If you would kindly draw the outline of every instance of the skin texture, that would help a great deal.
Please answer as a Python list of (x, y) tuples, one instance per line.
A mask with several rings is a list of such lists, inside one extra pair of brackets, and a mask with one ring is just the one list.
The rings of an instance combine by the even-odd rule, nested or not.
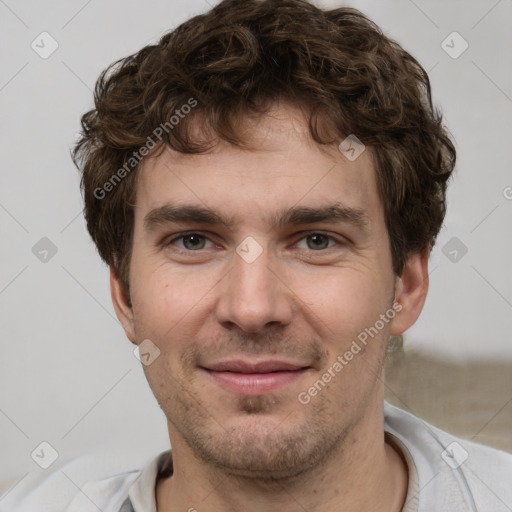
[[(403, 507), (407, 486), (407, 470), (399, 454), (383, 441), (383, 362), (389, 337), (406, 331), (420, 315), (428, 288), (427, 251), (410, 256), (400, 279), (393, 274), (390, 246), (369, 147), (354, 161), (349, 161), (336, 148), (322, 149), (308, 137), (306, 120), (291, 105), (276, 105), (271, 115), (247, 122), (253, 149), (239, 149), (222, 142), (206, 155), (183, 155), (167, 149), (159, 156), (145, 160), (138, 183), (130, 280), (132, 307), (128, 306), (121, 283), (111, 268), (111, 289), (115, 309), (129, 339), (136, 345), (149, 338), (161, 353), (144, 371), (155, 397), (167, 418), (174, 463), (174, 475), (156, 486), (158, 512), (195, 509), (199, 511), (271, 511), (314, 510), (320, 512), (344, 510), (398, 511)], [(257, 361), (279, 358), (308, 368), (301, 375), (275, 391), (251, 396), (225, 389), (202, 367), (231, 358)], [(364, 210), (368, 223), (362, 228), (343, 222), (272, 227), (271, 216), (294, 206), (322, 207), (336, 203)], [(198, 222), (161, 223), (149, 231), (143, 223), (147, 213), (168, 203), (210, 207), (232, 218), (233, 224), (213, 226)], [(348, 350), (358, 335), (391, 309), (396, 300), (401, 309), (339, 372), (305, 405), (298, 400), (299, 393), (306, 391)], [(247, 237), (254, 237), (263, 252), (250, 264), (235, 251)], [(177, 238), (192, 230), (199, 238)], [(327, 236), (314, 238), (316, 231)]]

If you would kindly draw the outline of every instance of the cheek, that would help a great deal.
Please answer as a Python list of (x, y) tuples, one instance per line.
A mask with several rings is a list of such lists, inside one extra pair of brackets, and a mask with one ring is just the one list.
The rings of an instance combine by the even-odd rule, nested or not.
[(309, 281), (301, 286), (300, 291), (297, 295), (301, 298), (313, 315), (317, 317), (321, 325), (323, 324), (327, 337), (343, 335), (345, 339), (348, 334), (353, 334), (374, 323), (379, 316), (388, 306), (388, 289), (378, 282), (378, 275), (354, 268), (343, 268), (324, 276), (320, 279)]
[(172, 335), (173, 330), (179, 329), (181, 334), (188, 321), (196, 315), (208, 298), (207, 290), (211, 289), (213, 285), (208, 283), (198, 275), (189, 269), (185, 272), (170, 271), (162, 266), (147, 274), (141, 273), (133, 281), (133, 306), (140, 336), (164, 340)]

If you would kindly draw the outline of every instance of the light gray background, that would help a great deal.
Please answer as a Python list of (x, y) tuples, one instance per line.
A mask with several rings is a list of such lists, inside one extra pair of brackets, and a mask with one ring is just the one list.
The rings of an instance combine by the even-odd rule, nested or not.
[[(0, 503), (0, 510), (13, 510), (13, 502), (43, 480), (51, 476), (61, 487), (63, 500), (76, 493), (85, 479), (140, 466), (168, 445), (165, 420), (145, 380), (140, 364), (114, 315), (108, 288), (108, 274), (85, 230), (77, 173), (68, 154), (82, 113), (92, 106), (92, 90), (99, 73), (111, 62), (136, 51), (192, 15), (210, 8), (205, 0), (46, 1), (0, 0), (0, 67), (1, 157), (0, 217), (3, 244), (0, 253), (0, 309), (2, 317), (2, 356), (0, 360), (0, 490), (11, 489)], [(435, 103), (442, 108), (458, 150), (457, 170), (448, 192), (449, 212), (430, 262), (431, 279), (429, 295), (420, 321), (406, 334), (406, 345), (456, 358), (512, 358), (512, 182), (510, 140), (512, 132), (512, 0), (446, 1), (397, 0), (340, 2), (333, 0), (318, 3), (330, 7), (348, 5), (361, 9), (413, 54), (430, 73)], [(38, 467), (29, 455), (44, 440), (59, 452), (58, 460), (46, 471)], [(44, 30), (50, 33), (60, 46), (48, 59), (41, 58), (30, 46)], [(470, 46), (457, 60), (449, 56), (441, 45), (456, 30)], [(42, 237), (48, 237), (59, 251), (44, 264), (31, 251)], [(456, 236), (469, 251), (455, 263), (441, 249)], [(79, 456), (84, 464), (71, 462)]]

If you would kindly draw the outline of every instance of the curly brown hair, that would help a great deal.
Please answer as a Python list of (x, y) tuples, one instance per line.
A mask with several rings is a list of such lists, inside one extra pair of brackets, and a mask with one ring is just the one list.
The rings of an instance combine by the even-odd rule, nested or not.
[[(210, 150), (216, 139), (245, 148), (241, 127), (248, 118), (266, 114), (274, 103), (284, 100), (306, 109), (311, 137), (321, 146), (338, 143), (349, 134), (355, 134), (371, 151), (391, 246), (394, 273), (399, 276), (409, 255), (433, 246), (446, 212), (446, 184), (455, 166), (456, 152), (438, 109), (433, 107), (429, 77), (420, 64), (396, 42), (385, 36), (379, 27), (358, 10), (351, 8), (321, 9), (304, 0), (224, 0), (208, 12), (192, 18), (163, 36), (160, 41), (110, 65), (100, 74), (94, 92), (95, 108), (81, 116), (82, 134), (72, 152), (73, 161), (83, 173), (81, 182), (88, 230), (103, 260), (114, 268), (129, 293), (128, 280), (133, 233), (133, 206), (141, 155), (154, 154), (167, 145), (182, 153), (201, 153)], [(192, 129), (198, 115), (208, 136), (200, 137)]]

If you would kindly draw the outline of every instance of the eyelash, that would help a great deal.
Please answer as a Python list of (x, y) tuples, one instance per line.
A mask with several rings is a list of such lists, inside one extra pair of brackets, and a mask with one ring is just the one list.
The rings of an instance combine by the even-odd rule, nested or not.
[[(309, 231), (301, 233), (301, 236), (294, 245), (295, 245), (300, 241), (312, 235), (321, 235), (328, 238), (330, 241), (334, 241), (338, 244), (346, 245), (346, 240), (345, 242), (327, 233), (320, 231)], [(176, 241), (192, 235), (197, 235), (202, 238), (206, 239), (214, 243), (214, 242), (205, 235), (200, 232), (194, 231), (189, 231), (191, 232), (180, 233), (164, 243), (165, 246), (170, 246)], [(183, 253), (199, 253), (206, 249), (191, 250), (184, 249), (174, 246), (177, 250)], [(323, 249), (316, 250), (308, 250), (314, 253), (325, 253), (336, 246), (334, 246)]]

